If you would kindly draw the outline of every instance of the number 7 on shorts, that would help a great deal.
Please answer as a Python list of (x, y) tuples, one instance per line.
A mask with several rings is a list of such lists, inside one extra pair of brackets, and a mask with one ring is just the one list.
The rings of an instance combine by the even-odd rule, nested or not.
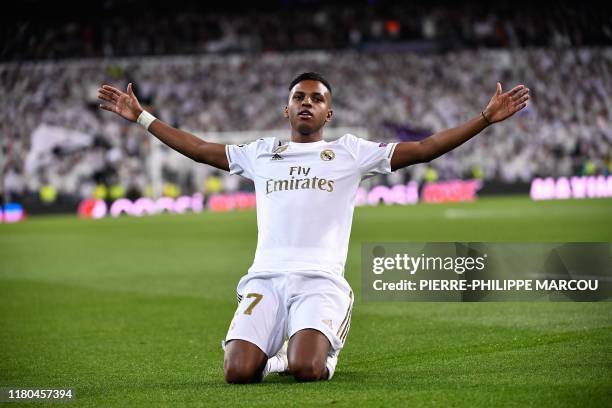
[(261, 300), (264, 296), (262, 294), (254, 293), (250, 293), (246, 295), (246, 298), (254, 298), (254, 299), (250, 305), (245, 309), (244, 314), (249, 315), (251, 315), (254, 308)]

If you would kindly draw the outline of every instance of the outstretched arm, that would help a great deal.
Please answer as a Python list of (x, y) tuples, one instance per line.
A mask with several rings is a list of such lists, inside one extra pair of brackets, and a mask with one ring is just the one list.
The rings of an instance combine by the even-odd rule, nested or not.
[[(168, 146), (180, 153), (196, 161), (210, 165), (223, 170), (229, 171), (229, 167), (224, 144), (214, 143), (207, 142), (187, 132), (172, 127), (156, 118), (148, 127), (148, 131)], [(143, 110), (133, 91), (131, 82), (127, 88), (125, 93), (109, 85), (104, 85), (98, 89), (98, 98), (108, 103), (100, 104), (100, 108), (115, 113), (129, 121), (136, 122)]]
[(501, 83), (497, 83), (497, 88), (495, 93), (484, 111), (476, 117), (456, 127), (439, 132), (419, 142), (402, 142), (397, 145), (391, 159), (391, 165), (392, 171), (417, 163), (428, 162), (459, 146), (479, 133), (485, 128), (491, 124), (505, 120), (526, 106), (529, 98), (529, 89), (522, 85), (518, 85), (508, 92), (502, 93)]

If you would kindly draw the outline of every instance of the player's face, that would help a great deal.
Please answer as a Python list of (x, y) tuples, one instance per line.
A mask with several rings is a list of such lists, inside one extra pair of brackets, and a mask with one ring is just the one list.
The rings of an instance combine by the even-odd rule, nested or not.
[(304, 80), (295, 85), (290, 91), (288, 104), (285, 110), (285, 117), (289, 118), (291, 127), (303, 135), (309, 135), (318, 131), (322, 128), (327, 121), (331, 120), (332, 115), (331, 104), (331, 96), (328, 89), (321, 82), (313, 80)]

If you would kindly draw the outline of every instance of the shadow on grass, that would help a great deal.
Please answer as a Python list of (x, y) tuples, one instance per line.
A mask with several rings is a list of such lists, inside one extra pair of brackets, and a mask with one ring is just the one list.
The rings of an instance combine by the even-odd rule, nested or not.
[(294, 385), (303, 386), (311, 384), (336, 383), (350, 383), (361, 382), (368, 376), (362, 372), (342, 370), (342, 371), (336, 373), (331, 381), (298, 382), (290, 375), (272, 375), (266, 378), (260, 385), (272, 384), (276, 385), (280, 384), (289, 385)]

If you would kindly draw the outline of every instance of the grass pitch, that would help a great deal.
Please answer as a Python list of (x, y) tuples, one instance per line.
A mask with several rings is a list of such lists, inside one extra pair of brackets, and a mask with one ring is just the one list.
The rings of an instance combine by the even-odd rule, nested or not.
[(612, 398), (612, 303), (541, 303), (365, 303), (360, 301), (360, 242), (385, 241), (612, 241), (612, 200), (532, 202), (525, 198), (504, 198), (463, 204), (365, 208), (356, 209), (346, 275), (357, 295), (351, 331), (332, 382), (298, 383), (287, 377), (272, 376), (258, 385), (233, 386), (223, 383), (221, 342), (235, 308), (235, 285), (251, 263), (256, 243), (255, 212), (93, 220), (80, 220), (73, 217), (34, 218), (20, 224), (0, 226), (0, 387), (75, 388), (77, 400), (70, 406), (284, 406), (288, 405), (465, 406), (606, 406)]

